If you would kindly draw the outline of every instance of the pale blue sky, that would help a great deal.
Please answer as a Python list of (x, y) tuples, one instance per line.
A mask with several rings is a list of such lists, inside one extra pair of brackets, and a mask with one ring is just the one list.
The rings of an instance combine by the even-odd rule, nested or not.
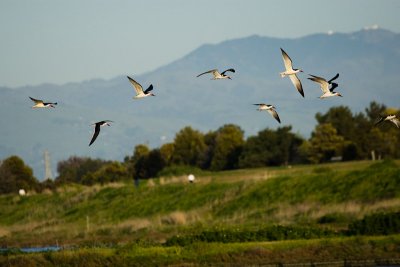
[(26, 85), (35, 85), (48, 82), (60, 84), (98, 78), (110, 79), (118, 75), (128, 74), (135, 75), (149, 71), (179, 58), (205, 43), (216, 43), (229, 39), (238, 38), (256, 34), (263, 36), (292, 38), (320, 32), (351, 32), (376, 24), (383, 28), (400, 33), (400, 0), (344, 0), (336, 1), (314, 0), (303, 1), (261, 0), (248, 0), (244, 1), (224, 0), (213, 1), (165, 0), (130, 1), (126, 0), (71, 0), (67, 1), (47, 0), (0, 0), (0, 86), (16, 87)]

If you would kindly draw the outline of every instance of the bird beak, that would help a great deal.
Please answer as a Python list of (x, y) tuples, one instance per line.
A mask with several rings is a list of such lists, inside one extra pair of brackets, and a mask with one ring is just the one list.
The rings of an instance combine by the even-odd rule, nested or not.
[(338, 96), (343, 97), (341, 94), (338, 94)]
[(155, 94), (151, 94), (153, 96), (157, 96)]

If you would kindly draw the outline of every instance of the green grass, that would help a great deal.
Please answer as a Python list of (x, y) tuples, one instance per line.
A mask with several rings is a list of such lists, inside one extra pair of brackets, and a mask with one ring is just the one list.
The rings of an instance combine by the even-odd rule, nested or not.
[(164, 266), (168, 265), (181, 266), (200, 266), (204, 265), (229, 266), (259, 265), (274, 264), (313, 263), (317, 266), (329, 266), (329, 264), (338, 263), (343, 266), (344, 261), (360, 263), (364, 266), (374, 266), (378, 262), (395, 263), (400, 263), (400, 235), (365, 237), (339, 238), (268, 242), (231, 243), (227, 244), (217, 243), (196, 243), (186, 247), (175, 246), (171, 247), (157, 246), (146, 246), (131, 244), (115, 248), (83, 248), (75, 250), (66, 250), (58, 252), (28, 254), (18, 254), (0, 255), (0, 266), (118, 266)]
[(194, 184), (189, 184), (185, 176), (177, 177), (163, 177), (143, 182), (138, 189), (131, 183), (88, 187), (76, 185), (67, 186), (52, 193), (29, 195), (25, 197), (14, 195), (0, 195), (0, 246), (48, 245), (57, 243), (61, 245), (144, 242), (155, 244), (160, 244), (175, 235), (197, 234), (223, 226), (228, 230), (239, 229), (246, 231), (256, 231), (261, 228), (279, 224), (284, 225), (307, 226), (317, 229), (341, 230), (347, 228), (350, 223), (367, 215), (382, 211), (393, 212), (400, 211), (400, 168), (395, 161), (384, 161), (373, 164), (367, 161), (327, 164), (251, 169), (198, 174)]

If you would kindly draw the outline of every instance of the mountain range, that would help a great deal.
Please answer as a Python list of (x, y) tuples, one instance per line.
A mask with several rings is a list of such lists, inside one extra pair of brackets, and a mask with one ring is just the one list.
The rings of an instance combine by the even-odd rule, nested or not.
[[(292, 125), (294, 131), (307, 139), (316, 124), (315, 113), (327, 111), (332, 106), (347, 105), (355, 112), (363, 111), (373, 100), (391, 107), (398, 107), (400, 77), (398, 73), (400, 58), (400, 35), (386, 29), (366, 29), (351, 33), (316, 34), (290, 39), (265, 37), (256, 35), (226, 41), (216, 44), (205, 44), (179, 59), (145, 74), (138, 75), (133, 68), (122, 75), (109, 80), (98, 79), (61, 85), (47, 84), (14, 88), (0, 87), (0, 125), (0, 158), (17, 155), (33, 168), (36, 177), (41, 180), (44, 175), (43, 153), (47, 149), (51, 157), (52, 171), (55, 176), (57, 162), (74, 155), (106, 159), (122, 160), (126, 155), (131, 155), (136, 144), (146, 143), (152, 148), (173, 140), (177, 131), (188, 125), (205, 133), (228, 123), (238, 124), (244, 131), (246, 136), (254, 135), (264, 128), (276, 128), (283, 125)], [(299, 76), (303, 84), (305, 99), (298, 93), (288, 78), (280, 78), (279, 73), (284, 69), (280, 48), (284, 49), (292, 58), (294, 67), (304, 70)], [(331, 79), (336, 73), (340, 74), (337, 91), (344, 96), (321, 100), (317, 98), (322, 94), (318, 85), (307, 79), (309, 73)], [(153, 83), (155, 96), (133, 101), (134, 92), (127, 75), (137, 80), (145, 89)], [(197, 74), (215, 68), (222, 70), (233, 67), (237, 72), (231, 75), (232, 80), (210, 80), (211, 74), (196, 78)], [(282, 122), (280, 126), (267, 112), (259, 113), (252, 104), (262, 102), (275, 105)], [(97, 140), (92, 146), (88, 146), (93, 130), (92, 123), (106, 119), (115, 121), (111, 127), (103, 127)], [(28, 96), (58, 103), (55, 109), (31, 109), (32, 103)]]

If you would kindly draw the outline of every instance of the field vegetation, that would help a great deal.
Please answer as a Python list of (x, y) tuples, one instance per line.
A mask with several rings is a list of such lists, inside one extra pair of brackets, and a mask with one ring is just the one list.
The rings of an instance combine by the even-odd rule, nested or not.
[(374, 163), (366, 161), (235, 170), (219, 172), (199, 172), (194, 183), (188, 183), (186, 175), (168, 176), (141, 181), (137, 188), (131, 181), (88, 186), (73, 184), (57, 187), (55, 191), (48, 190), (41, 193), (22, 196), (11, 194), (0, 196), (0, 247), (14, 247), (59, 245), (66, 249), (60, 252), (52, 252), (29, 255), (8, 252), (0, 256), (0, 264), (6, 261), (18, 263), (31, 260), (37, 266), (58, 266), (59, 262), (64, 261), (71, 265), (81, 257), (89, 266), (108, 265), (131, 266), (133, 261), (139, 265), (176, 264), (217, 262), (222, 263), (291, 263), (296, 258), (296, 262), (357, 260), (396, 259), (400, 252), (400, 171), (399, 162), (390, 160)]

